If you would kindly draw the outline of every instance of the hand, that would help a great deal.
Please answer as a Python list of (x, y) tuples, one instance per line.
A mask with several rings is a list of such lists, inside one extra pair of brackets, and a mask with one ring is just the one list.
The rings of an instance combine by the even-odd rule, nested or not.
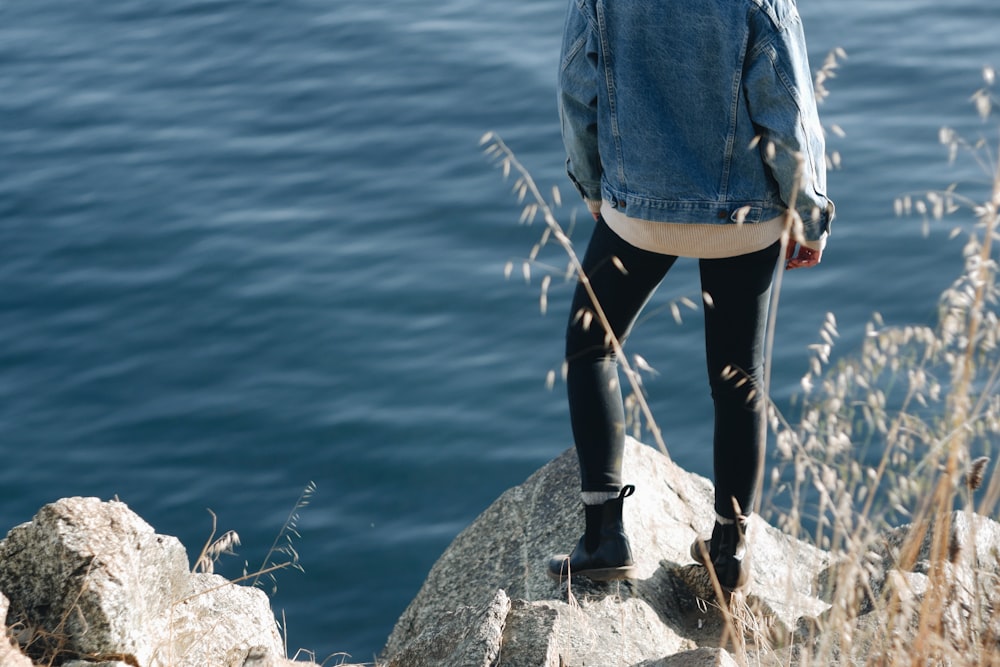
[(812, 249), (802, 245), (791, 242), (787, 245), (786, 254), (786, 270), (812, 267), (820, 263), (822, 255), (822, 251)]

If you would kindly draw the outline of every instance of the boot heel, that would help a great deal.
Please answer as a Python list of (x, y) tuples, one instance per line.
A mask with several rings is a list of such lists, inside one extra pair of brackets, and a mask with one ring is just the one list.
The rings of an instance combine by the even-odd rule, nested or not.
[(690, 555), (695, 562), (703, 566), (711, 565), (722, 588), (729, 593), (742, 589), (750, 582), (750, 560), (746, 542), (745, 521), (739, 520), (735, 523), (723, 525), (717, 522), (714, 527), (712, 537), (708, 540), (697, 539), (691, 546)]
[(599, 505), (586, 506), (586, 530), (571, 554), (559, 554), (550, 559), (547, 568), (547, 574), (558, 583), (572, 576), (581, 576), (597, 581), (609, 581), (635, 578), (636, 572), (629, 542), (625, 533), (622, 517), (623, 501), (635, 492), (634, 485), (626, 485), (620, 491), (618, 496)]

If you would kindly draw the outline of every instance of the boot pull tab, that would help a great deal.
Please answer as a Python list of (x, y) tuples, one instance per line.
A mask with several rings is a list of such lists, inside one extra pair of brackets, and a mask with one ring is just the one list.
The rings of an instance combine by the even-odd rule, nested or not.
[(634, 485), (631, 484), (623, 486), (618, 497), (619, 500), (622, 500), (633, 495), (635, 489)]

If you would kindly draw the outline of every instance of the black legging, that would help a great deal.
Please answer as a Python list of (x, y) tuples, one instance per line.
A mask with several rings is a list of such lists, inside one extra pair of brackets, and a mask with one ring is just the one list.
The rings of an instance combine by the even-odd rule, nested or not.
[[(769, 296), (781, 244), (777, 243), (763, 250), (733, 258), (700, 260), (701, 288), (712, 300), (704, 305), (706, 349), (709, 383), (715, 408), (714, 437), (715, 509), (720, 516), (735, 519), (734, 499), (744, 513), (751, 511), (758, 475), (758, 464), (764, 448), (761, 436), (762, 403), (759, 389), (753, 397), (750, 392), (762, 383), (764, 342)], [(593, 308), (584, 286), (578, 283), (572, 304), (566, 340), (567, 380), (572, 429), (580, 463), (583, 492), (604, 492), (620, 490), (625, 431), (625, 419), (616, 359), (598, 319), (580, 316)], [(617, 339), (623, 344), (640, 312), (677, 258), (636, 248), (618, 237), (601, 219), (597, 222), (582, 264)], [(738, 372), (732, 379), (722, 378), (727, 365)], [(614, 265), (613, 257), (619, 258), (626, 272)]]

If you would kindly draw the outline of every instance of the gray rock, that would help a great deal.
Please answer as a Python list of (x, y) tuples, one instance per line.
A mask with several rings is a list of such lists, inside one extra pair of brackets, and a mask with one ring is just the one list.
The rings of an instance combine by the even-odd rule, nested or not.
[(0, 547), (0, 588), (10, 599), (13, 607), (24, 613), (29, 622), (66, 639), (65, 650), (92, 655), (125, 654), (146, 665), (153, 652), (149, 637), (167, 637), (169, 618), (167, 604), (184, 596), (187, 589), (187, 556), (177, 538), (156, 535), (152, 528), (120, 502), (104, 503), (95, 498), (67, 498), (42, 508), (31, 522), (12, 529)]
[(189, 573), (186, 551), (176, 538), (160, 535), (122, 503), (89, 498), (67, 498), (43, 507), (31, 522), (12, 529), (0, 545), (0, 591), (4, 592), (32, 637), (33, 650), (100, 661), (156, 667), (267, 667), (284, 663), (284, 649), (266, 595), (257, 589), (236, 585), (215, 575)]
[[(436, 634), (438, 643), (447, 641), (440, 633), (439, 620), (459, 608), (484, 608), (501, 588), (513, 601), (504, 625), (499, 665), (602, 665), (638, 665), (699, 647), (705, 640), (718, 642), (720, 617), (704, 602), (716, 599), (705, 568), (692, 564), (688, 547), (700, 535), (707, 535), (714, 521), (713, 488), (708, 480), (684, 471), (655, 450), (629, 438), (624, 463), (624, 480), (636, 486), (636, 493), (625, 501), (624, 519), (639, 573), (635, 581), (600, 585), (581, 579), (559, 587), (546, 576), (545, 567), (550, 555), (571, 549), (583, 531), (576, 452), (568, 450), (519, 485), (503, 494), (455, 539), (431, 570), (420, 591), (399, 619), (381, 655), (387, 662)], [(755, 608), (787, 633), (793, 630), (801, 617), (818, 615), (828, 606), (816, 596), (815, 576), (828, 565), (828, 554), (787, 537), (755, 516), (749, 531), (753, 551), (750, 598)], [(442, 667), (461, 663), (437, 662)]]
[(189, 578), (189, 587), (184, 598), (175, 601), (167, 612), (171, 620), (169, 640), (156, 653), (156, 657), (164, 666), (185, 665), (219, 665), (227, 667), (270, 667), (276, 658), (284, 655), (281, 638), (266, 594), (259, 589), (235, 585), (219, 575), (209, 574), (191, 574)]
[(722, 649), (705, 647), (679, 653), (651, 663), (644, 663), (638, 667), (737, 667), (737, 663), (729, 653)]
[[(504, 629), (500, 665), (515, 667), (578, 665), (610, 666), (615, 665), (636, 665), (651, 656), (669, 655), (695, 647), (694, 643), (665, 625), (652, 606), (637, 598), (624, 598), (612, 594), (578, 599), (573, 604), (556, 600), (532, 602), (514, 601)], [(451, 665), (460, 663), (437, 663)]]
[(484, 608), (462, 607), (439, 618), (434, 628), (423, 634), (393, 657), (385, 667), (438, 667), (442, 665), (463, 665), (467, 667), (492, 667), (499, 656), (502, 632), (512, 603), (503, 590), (499, 590)]

